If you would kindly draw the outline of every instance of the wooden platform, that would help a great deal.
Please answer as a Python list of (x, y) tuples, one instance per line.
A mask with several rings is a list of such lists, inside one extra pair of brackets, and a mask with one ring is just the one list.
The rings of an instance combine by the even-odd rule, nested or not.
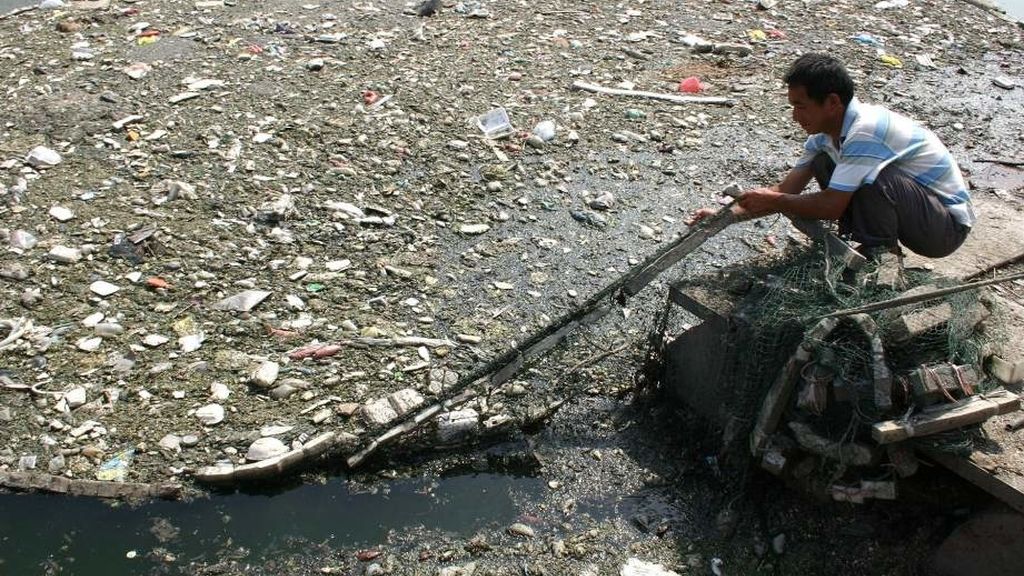
[[(947, 258), (933, 260), (909, 254), (904, 265), (930, 268), (940, 275), (963, 280), (973, 277), (986, 278), (992, 276), (986, 271), (1006, 263), (1024, 259), (1024, 212), (1019, 203), (1008, 203), (987, 192), (977, 192), (974, 197), (978, 221), (962, 248)], [(991, 441), (967, 458), (926, 452), (926, 456), (997, 498), (1019, 512), (1024, 513), (1024, 429), (1012, 432), (1006, 430), (1005, 423), (1020, 416), (1020, 411), (990, 418), (982, 425)], [(1024, 358), (1024, 304), (1008, 291), (1007, 298), (998, 301), (1001, 308), (1001, 320), (1006, 332), (1000, 347), (1011, 362)], [(1012, 392), (1021, 393), (1021, 385), (1007, 387)], [(1000, 290), (992, 290), (997, 296)]]

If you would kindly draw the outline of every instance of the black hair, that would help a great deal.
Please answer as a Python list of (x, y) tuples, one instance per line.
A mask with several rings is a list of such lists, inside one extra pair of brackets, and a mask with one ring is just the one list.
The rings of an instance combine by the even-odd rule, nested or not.
[(786, 84), (791, 87), (795, 85), (803, 86), (811, 99), (818, 103), (822, 103), (831, 92), (838, 95), (843, 105), (847, 106), (852, 99), (854, 92), (854, 84), (842, 63), (837, 59), (829, 55), (820, 53), (809, 53), (803, 55), (793, 62), (783, 79)]

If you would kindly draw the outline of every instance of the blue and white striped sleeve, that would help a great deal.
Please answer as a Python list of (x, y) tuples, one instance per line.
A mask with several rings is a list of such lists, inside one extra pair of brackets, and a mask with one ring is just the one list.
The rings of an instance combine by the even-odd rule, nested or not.
[(804, 145), (804, 151), (794, 167), (798, 168), (810, 165), (819, 152), (821, 152), (824, 146), (826, 136), (822, 134), (815, 134), (808, 137)]

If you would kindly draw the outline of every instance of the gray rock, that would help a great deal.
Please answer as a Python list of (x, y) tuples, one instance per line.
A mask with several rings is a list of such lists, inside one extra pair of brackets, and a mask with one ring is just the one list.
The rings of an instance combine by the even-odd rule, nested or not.
[(614, 195), (610, 192), (605, 191), (600, 194), (589, 202), (589, 206), (594, 209), (603, 210), (607, 210), (613, 207), (615, 200)]
[(527, 138), (525, 142), (527, 145), (537, 149), (543, 148), (547, 143), (540, 137), (534, 134), (532, 134)]
[(194, 434), (187, 434), (181, 437), (180, 442), (181, 446), (188, 447), (192, 447), (198, 444), (199, 440), (198, 436)]
[(62, 158), (60, 154), (49, 148), (42, 146), (37, 146), (30, 151), (26, 157), (26, 163), (35, 168), (47, 168), (55, 166), (62, 162)]
[(30, 276), (30, 271), (23, 266), (17, 263), (6, 263), (0, 267), (0, 277), (17, 281), (22, 281), (26, 279)]
[(247, 290), (224, 299), (212, 305), (213, 309), (230, 311), (247, 312), (251, 310), (265, 299), (272, 292), (260, 290)]
[(59, 474), (63, 472), (66, 466), (65, 458), (62, 454), (58, 454), (51, 458), (48, 463), (48, 470), (50, 474)]
[(34, 235), (27, 231), (23, 230), (13, 230), (9, 236), (9, 242), (11, 247), (14, 248), (26, 250), (33, 248), (38, 244), (38, 240)]
[(286, 399), (298, 391), (298, 388), (289, 384), (282, 384), (270, 390), (269, 394), (273, 399), (280, 400)]

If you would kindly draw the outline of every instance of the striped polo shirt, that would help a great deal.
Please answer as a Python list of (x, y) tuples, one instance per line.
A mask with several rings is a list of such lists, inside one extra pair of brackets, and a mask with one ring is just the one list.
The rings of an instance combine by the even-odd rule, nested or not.
[(973, 225), (976, 216), (962, 175), (953, 157), (935, 134), (906, 117), (882, 107), (863, 103), (854, 98), (847, 107), (840, 138), (840, 149), (836, 150), (830, 137), (823, 133), (811, 135), (804, 144), (804, 152), (796, 167), (808, 166), (819, 152), (824, 151), (837, 164), (828, 188), (851, 193), (863, 185), (873, 183), (882, 169), (893, 162), (902, 171), (937, 195), (943, 205), (947, 207), (955, 221), (969, 227)]

